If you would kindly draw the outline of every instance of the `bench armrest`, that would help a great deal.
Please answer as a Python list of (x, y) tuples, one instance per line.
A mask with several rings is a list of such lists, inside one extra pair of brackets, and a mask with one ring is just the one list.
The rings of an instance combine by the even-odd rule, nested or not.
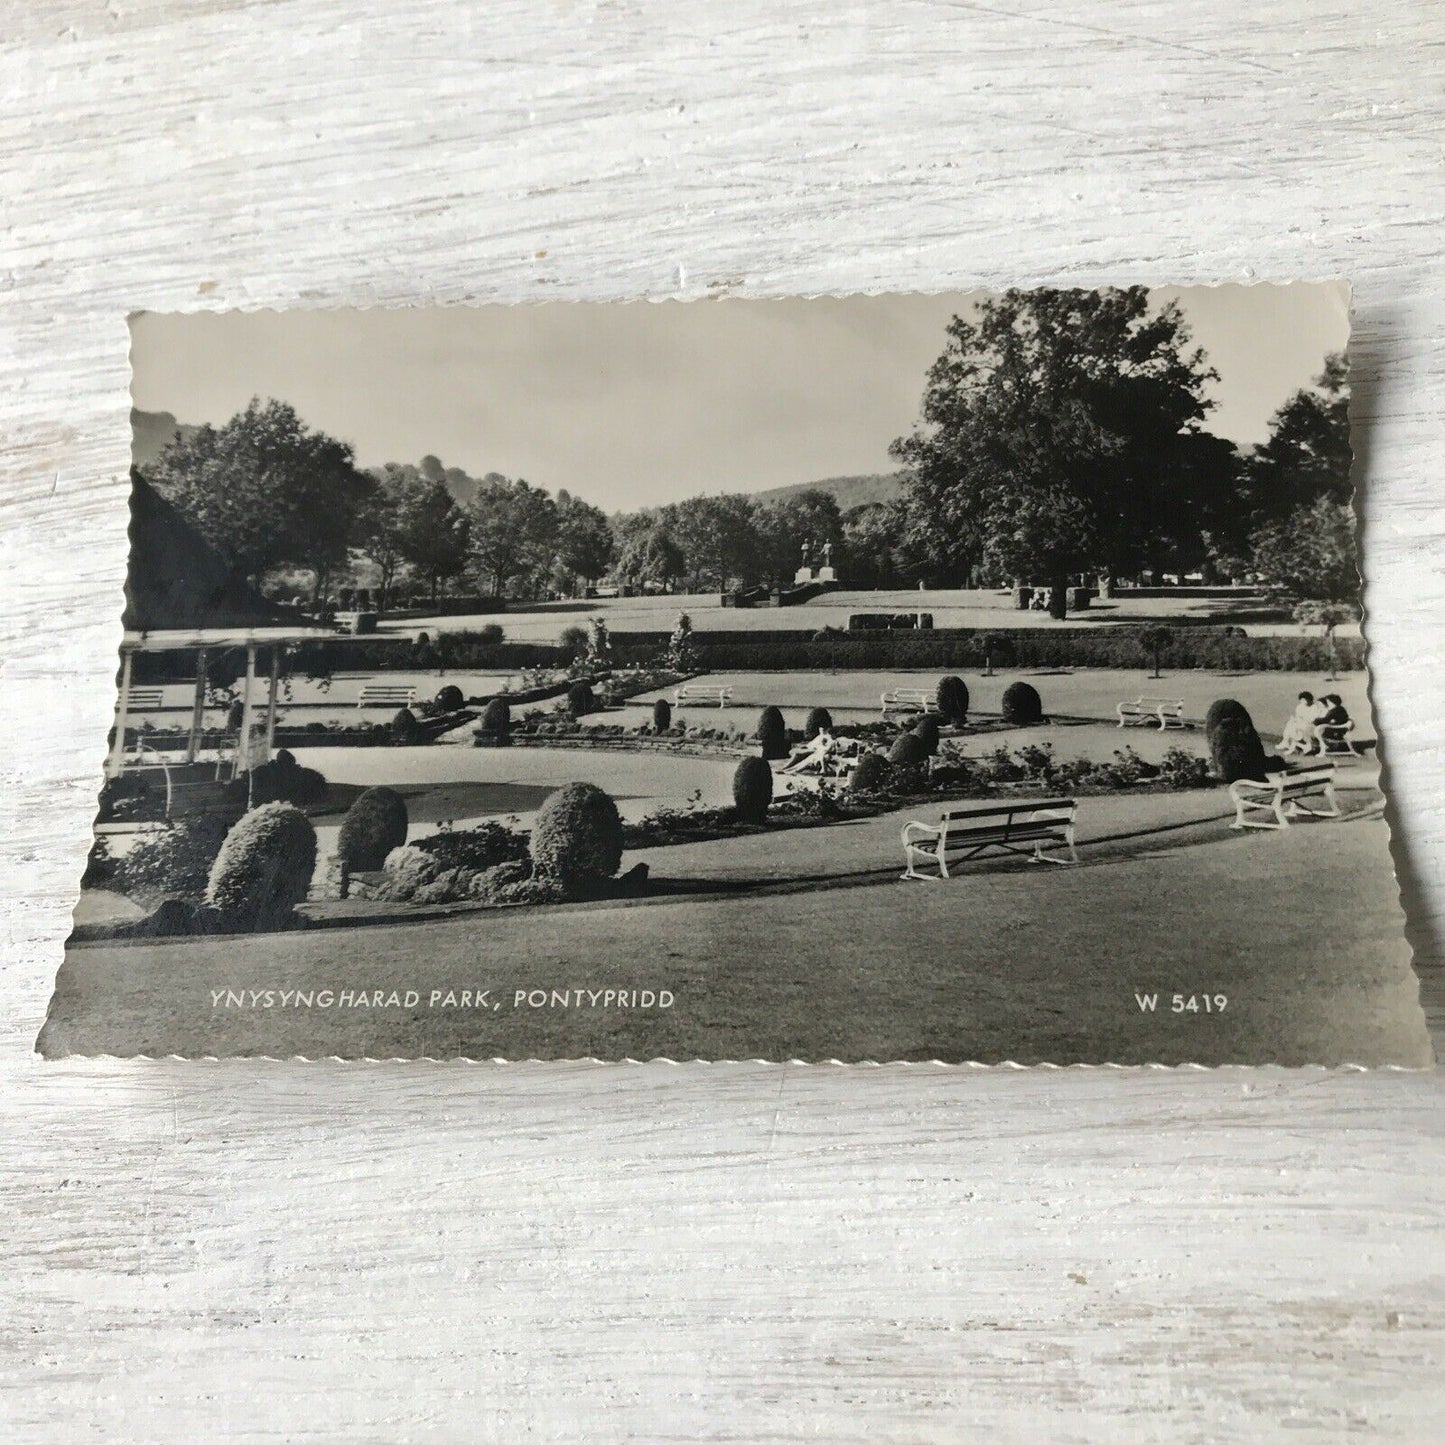
[(901, 834), (903, 845), (907, 847), (918, 841), (927, 839), (938, 840), (943, 834), (943, 827), (930, 825), (917, 821), (910, 821), (904, 825)]

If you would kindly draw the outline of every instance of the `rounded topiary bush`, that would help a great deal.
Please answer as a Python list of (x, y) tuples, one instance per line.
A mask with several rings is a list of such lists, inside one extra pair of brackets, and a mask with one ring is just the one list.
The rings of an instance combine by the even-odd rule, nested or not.
[(213, 864), (206, 889), (206, 903), (224, 915), (235, 926), (255, 930), (284, 927), (292, 920), (295, 907), (307, 897), (316, 860), (317, 845), (315, 830), (304, 814), (291, 804), (274, 801), (246, 813), (228, 833)]
[(922, 741), (929, 757), (937, 755), (940, 737), (940, 725), (937, 717), (933, 715), (925, 715), (919, 719), (912, 729), (913, 734)]
[(862, 793), (881, 791), (886, 785), (889, 773), (889, 764), (887, 759), (878, 751), (869, 751), (862, 756), (850, 779), (850, 790)]
[(439, 689), (435, 696), (434, 705), (439, 713), (449, 713), (457, 711), (465, 706), (465, 698), (460, 688), (453, 684), (448, 684)]
[(573, 718), (577, 719), (594, 713), (598, 710), (595, 695), (590, 685), (585, 682), (579, 682), (572, 685), (567, 694), (568, 710)]
[(916, 732), (907, 732), (900, 735), (894, 742), (889, 752), (888, 761), (896, 769), (917, 771), (925, 765), (929, 756), (925, 742)]
[(745, 822), (762, 823), (772, 799), (773, 789), (772, 769), (761, 757), (745, 757), (739, 763), (733, 776), (732, 789), (737, 816)]
[(381, 869), (389, 854), (407, 842), (408, 818), (405, 802), (397, 792), (383, 785), (367, 789), (356, 798), (344, 817), (338, 833), (337, 852), (351, 872), (366, 872)]
[(537, 812), (531, 834), (529, 849), (535, 872), (557, 880), (568, 892), (616, 875), (623, 852), (623, 827), (614, 801), (606, 792), (590, 783), (574, 782), (549, 795)]
[(253, 769), (248, 780), (236, 779), (231, 786), (232, 793), (243, 805), (248, 799), (252, 807), (276, 801), (291, 803), (302, 807), (326, 801), (328, 794), (327, 780), (319, 771), (299, 766), (291, 752), (283, 748), (273, 760)]
[(1043, 716), (1040, 695), (1031, 685), (1023, 682), (1014, 682), (1005, 690), (1002, 700), (1002, 714), (1005, 722), (1016, 725), (1026, 725), (1040, 722)]
[(942, 678), (937, 686), (936, 699), (937, 708), (944, 720), (953, 724), (961, 724), (966, 721), (970, 700), (968, 688), (962, 678), (955, 676), (950, 676)]
[(495, 697), (486, 704), (479, 727), (474, 737), (477, 742), (494, 746), (506, 746), (510, 740), (510, 706), (503, 698)]
[(788, 756), (788, 748), (785, 723), (781, 711), (775, 706), (764, 707), (760, 714), (755, 736), (760, 745), (762, 757), (766, 759), (780, 759)]
[(421, 741), (422, 731), (419, 721), (409, 708), (402, 708), (394, 716), (391, 727), (393, 741), (398, 745), (404, 746), (415, 745)]
[(1246, 723), (1253, 727), (1252, 717), (1243, 705), (1232, 697), (1214, 701), (1207, 711), (1205, 719), (1206, 738), (1210, 737), (1224, 719), (1228, 718)]
[(1212, 725), (1207, 723), (1207, 739), (1213, 771), (1223, 782), (1230, 783), (1240, 779), (1262, 780), (1270, 768), (1260, 739), (1246, 708), (1232, 700), (1222, 700), (1226, 707), (1217, 702), (1209, 708)]
[(807, 715), (804, 731), (804, 739), (810, 741), (815, 738), (820, 731), (832, 732), (833, 722), (830, 712), (824, 707), (814, 707)]
[(652, 712), (652, 723), (654, 731), (659, 734), (665, 732), (671, 727), (672, 719), (672, 706), (665, 698), (659, 698), (654, 701)]

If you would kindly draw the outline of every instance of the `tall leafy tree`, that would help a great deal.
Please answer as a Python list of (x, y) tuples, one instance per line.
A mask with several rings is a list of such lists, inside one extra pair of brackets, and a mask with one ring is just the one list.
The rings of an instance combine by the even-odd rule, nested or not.
[(758, 560), (767, 580), (775, 585), (791, 584), (801, 559), (803, 545), (809, 545), (814, 565), (820, 563), (819, 550), (826, 542), (838, 547), (843, 533), (842, 519), (836, 498), (830, 493), (816, 489), (809, 489), (757, 508), (754, 520)]
[(436, 605), (440, 583), (463, 573), (470, 556), (471, 521), (467, 513), (457, 505), (446, 482), (438, 477), (420, 481), (406, 496), (403, 509), (400, 542), (403, 558), (429, 583), (432, 605)]
[(269, 568), (290, 563), (311, 569), (315, 577), (314, 596), (323, 595), (330, 570), (344, 562), (362, 512), (375, 490), (375, 481), (355, 468), (351, 446), (322, 432), (306, 428), (293, 408), (282, 401), (254, 399), (221, 427), (204, 426), (175, 440), (151, 468), (148, 479), (193, 522), (204, 538), (255, 584)]
[[(981, 303), (973, 320), (957, 316), (948, 324), (946, 347), (928, 374), (918, 430), (894, 443), (893, 454), (903, 464), (914, 533), (948, 573), (979, 563), (1051, 584), (1050, 611), (1062, 617), (1067, 576), (1077, 571), (1125, 572), (1175, 540), (1190, 478), (1198, 479), (1203, 420), (1211, 406), (1204, 389), (1215, 374), (1192, 340), (1178, 306), (1151, 307), (1145, 287), (1121, 289), (1012, 291)], [(1222, 501), (1229, 477), (1216, 477)]]
[(556, 499), (556, 561), (563, 580), (593, 582), (607, 571), (614, 554), (614, 540), (610, 522), (602, 510), (573, 496), (560, 489)]
[(513, 481), (493, 472), (480, 481), (469, 511), (471, 560), (482, 580), (498, 596), (517, 578), (531, 582), (550, 569), (555, 547), (557, 520), (556, 506), (545, 490), (531, 487), (525, 480)]
[(686, 571), (685, 557), (668, 528), (666, 517), (658, 511), (650, 510), (617, 518), (614, 523), (617, 540), (616, 573), (633, 586), (653, 586), (666, 591), (672, 591)]

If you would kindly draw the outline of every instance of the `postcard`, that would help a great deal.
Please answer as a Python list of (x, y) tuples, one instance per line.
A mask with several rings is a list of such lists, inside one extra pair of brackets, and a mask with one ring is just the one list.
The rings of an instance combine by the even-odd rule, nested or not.
[(134, 316), (131, 542), (114, 717), (73, 931), (38, 1048), (43, 1055), (976, 1063), (1429, 1065), (1431, 1059), (1391, 856), (1362, 627), (1348, 392), (1349, 291), (1341, 282), (1267, 285)]

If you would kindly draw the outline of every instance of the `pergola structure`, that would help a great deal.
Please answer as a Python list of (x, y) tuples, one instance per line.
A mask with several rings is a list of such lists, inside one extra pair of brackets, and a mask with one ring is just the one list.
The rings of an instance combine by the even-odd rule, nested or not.
[[(195, 763), (199, 753), (204, 721), (207, 659), (210, 652), (228, 648), (244, 648), (246, 662), (241, 696), (242, 714), (237, 770), (242, 772), (270, 759), (274, 744), (281, 654), (286, 647), (312, 641), (345, 642), (346, 636), (326, 627), (312, 625), (261, 625), (241, 627), (205, 627), (124, 632), (121, 647), (121, 672), (113, 743), (105, 768), (106, 777), (115, 778), (124, 769), (126, 726), (132, 703), (133, 660), (137, 654), (182, 651), (197, 653), (196, 675), (185, 757), (187, 763)], [(257, 675), (257, 655), (262, 649), (270, 649), (270, 664), (264, 679)], [(369, 635), (365, 641), (386, 640)]]

